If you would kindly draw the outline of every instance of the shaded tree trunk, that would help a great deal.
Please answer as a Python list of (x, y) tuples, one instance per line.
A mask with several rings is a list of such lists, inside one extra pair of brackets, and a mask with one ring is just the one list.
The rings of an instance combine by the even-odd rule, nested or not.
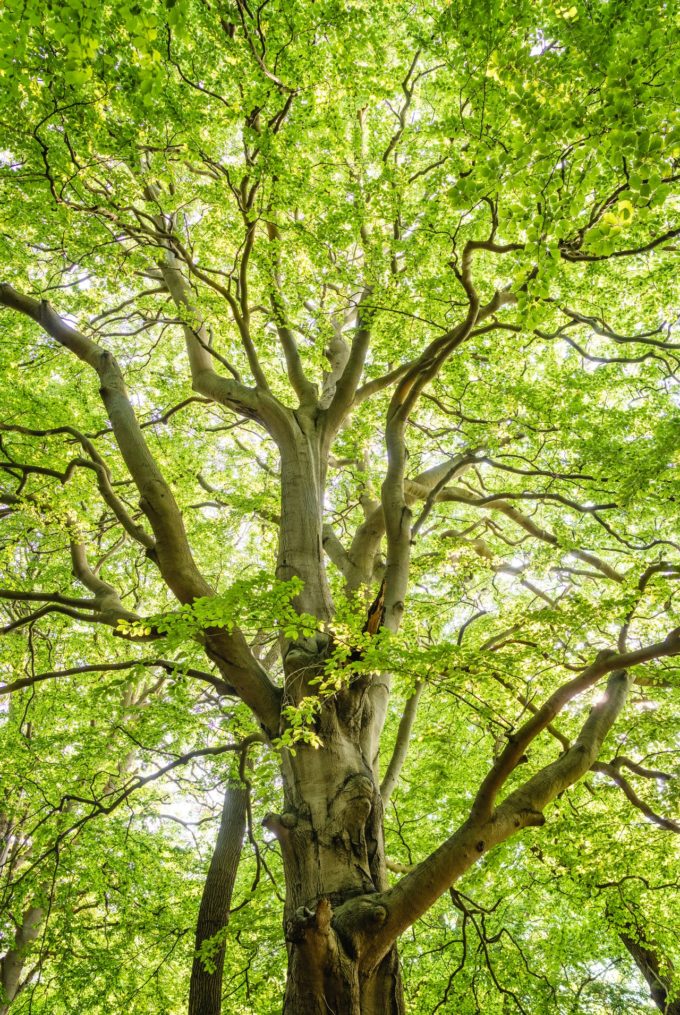
[(649, 986), (652, 999), (661, 1012), (665, 1015), (680, 1015), (680, 996), (676, 996), (674, 1000), (669, 1000), (670, 983), (668, 975), (663, 975), (660, 968), (660, 960), (657, 952), (654, 948), (627, 934), (622, 932), (619, 937), (632, 957)]
[(323, 504), (327, 471), (327, 454), (322, 448), (322, 434), (319, 426), (318, 413), (301, 409), (291, 414), (290, 428), (286, 439), (280, 443), (281, 463), (281, 517), (279, 533), (277, 576), (281, 581), (295, 577), (301, 578), (305, 586), (296, 601), (298, 608), (316, 616), (321, 620), (329, 620), (333, 613), (333, 606), (328, 586), (325, 566), (322, 533)]
[[(247, 792), (245, 786), (229, 785), (226, 789), (217, 840), (205, 882), (197, 922), (195, 944), (197, 954), (203, 943), (225, 932), (229, 919), (230, 905), (241, 852), (246, 822), (246, 810)], [(210, 952), (208, 968), (196, 953), (193, 963), (190, 984), (189, 1015), (221, 1015), (222, 999), (222, 986), (226, 944), (223, 935), (215, 940), (215, 950)]]
[(297, 747), (295, 756), (285, 754), (282, 766), (285, 806), (283, 814), (268, 816), (267, 823), (281, 843), (286, 883), (284, 919), (289, 966), (283, 1015), (326, 1015), (331, 1012), (346, 1015), (402, 1015), (404, 1008), (396, 946), (374, 967), (364, 963), (364, 943), (368, 942), (375, 921), (380, 921), (381, 910), (367, 905), (348, 920), (337, 912), (346, 901), (385, 890), (386, 882), (381, 799), (369, 757), (361, 751), (363, 727), (368, 717), (366, 687), (355, 686), (334, 697), (333, 703), (323, 707), (316, 730), (323, 743), (323, 748)]
[(44, 909), (39, 906), (30, 906), (23, 914), (21, 922), (16, 932), (13, 946), (7, 952), (0, 962), (0, 984), (2, 991), (0, 998), (0, 1015), (7, 1015), (10, 1009), (11, 1004), (20, 992), (22, 985), (21, 979), (25, 966), (27, 953), (30, 947), (39, 937), (44, 917)]

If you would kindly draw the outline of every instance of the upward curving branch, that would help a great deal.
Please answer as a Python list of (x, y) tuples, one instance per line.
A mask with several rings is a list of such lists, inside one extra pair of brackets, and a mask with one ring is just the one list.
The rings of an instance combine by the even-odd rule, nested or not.
[[(543, 810), (558, 794), (581, 778), (595, 763), (605, 738), (624, 707), (633, 678), (628, 669), (642, 662), (680, 653), (680, 629), (674, 631), (663, 641), (629, 653), (604, 652), (580, 675), (558, 689), (512, 738), (480, 788), (468, 818), (443, 844), (408, 873), (392, 888), (371, 900), (373, 909), (380, 912), (379, 929), (368, 944), (365, 961), (371, 966), (382, 960), (393, 941), (426, 912), (449, 887), (487, 851), (527, 826), (544, 824)], [(511, 793), (494, 809), (496, 796), (531, 742), (552, 720), (568, 701), (592, 686), (605, 674), (610, 674), (606, 691), (590, 712), (574, 744), (555, 761), (541, 769)], [(350, 901), (339, 912), (341, 925), (349, 918), (355, 904)]]

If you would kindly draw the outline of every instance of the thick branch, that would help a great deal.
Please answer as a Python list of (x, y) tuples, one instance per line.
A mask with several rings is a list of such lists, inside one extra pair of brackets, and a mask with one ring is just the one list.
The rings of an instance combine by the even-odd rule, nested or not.
[[(345, 574), (350, 590), (355, 590), (361, 585), (372, 581), (374, 561), (385, 532), (385, 517), (383, 505), (378, 504), (358, 528), (348, 552), (349, 562), (349, 571)], [(447, 482), (463, 473), (474, 462), (474, 455), (464, 454), (446, 460), (426, 470), (411, 480), (404, 479), (404, 500), (407, 508), (420, 499), (426, 499), (443, 481)]]
[(282, 295), (279, 268), (279, 246), (281, 239), (278, 227), (272, 223), (268, 223), (268, 236), (272, 246), (273, 268), (271, 283), (270, 300), (278, 334), (286, 363), (288, 379), (301, 405), (317, 405), (317, 387), (306, 377), (295, 336), (288, 320)]
[(335, 386), (335, 392), (327, 410), (326, 429), (329, 440), (335, 434), (352, 406), (361, 378), (371, 338), (372, 313), (363, 306), (372, 289), (366, 288), (362, 294), (357, 305), (356, 321), (353, 338), (345, 366)]
[(490, 817), (498, 793), (525, 753), (530, 743), (551, 723), (568, 702), (590, 688), (604, 675), (645, 662), (680, 652), (680, 629), (674, 631), (663, 641), (631, 652), (618, 654), (610, 649), (600, 652), (594, 662), (574, 678), (558, 688), (521, 728), (512, 734), (507, 745), (482, 783), (472, 808), (472, 814), (475, 819)]
[(392, 397), (387, 415), (386, 436), (388, 467), (382, 490), (382, 500), (387, 540), (387, 559), (385, 575), (385, 627), (394, 631), (400, 626), (408, 581), (411, 539), (411, 513), (406, 502), (404, 484), (406, 463), (405, 426), (425, 386), (435, 377), (446, 360), (467, 338), (475, 325), (495, 312), (505, 303), (514, 301), (515, 297), (510, 292), (497, 292), (489, 303), (482, 307), (471, 277), (472, 256), (476, 247), (469, 242), (463, 251), (461, 271), (451, 263), (468, 300), (468, 308), (464, 320), (443, 335), (433, 340), (412, 365), (399, 382)]
[(481, 820), (472, 817), (435, 851), (401, 879), (392, 889), (374, 900), (386, 909), (387, 917), (370, 945), (367, 959), (372, 964), (379, 961), (396, 938), (426, 912), (449, 887), (486, 852), (524, 827), (542, 824), (544, 820), (542, 811), (558, 794), (578, 780), (593, 765), (605, 737), (624, 706), (631, 680), (625, 671), (618, 671), (610, 677), (605, 695), (593, 708), (573, 747), (552, 764), (545, 767), (506, 798), (496, 811)]
[[(164, 579), (181, 603), (190, 603), (199, 598), (212, 595), (213, 591), (198, 569), (189, 546), (180, 510), (148, 447), (127, 394), (121, 370), (114, 357), (58, 316), (45, 300), (40, 302), (17, 292), (4, 283), (0, 288), (0, 303), (31, 318), (58, 342), (95, 370), (101, 382), (100, 392), (108, 412), (116, 439), (126, 465), (141, 495), (140, 504), (149, 521), (156, 538), (154, 555)], [(264, 670), (251, 653), (241, 632), (228, 633), (221, 630), (206, 635), (207, 648), (238, 693), (269, 729), (277, 729), (279, 710), (279, 694)], [(206, 352), (195, 346), (193, 352), (202, 376), (206, 372), (201, 357)], [(215, 376), (218, 381), (228, 386), (233, 382)]]
[[(202, 316), (191, 300), (189, 288), (180, 270), (180, 262), (174, 253), (168, 248), (165, 258), (160, 265), (160, 271), (176, 306), (185, 313), (186, 319), (182, 325), (188, 354), (194, 390), (249, 418), (260, 419), (262, 406), (257, 389), (250, 389), (237, 380), (220, 376), (215, 370), (209, 334)], [(258, 387), (266, 393), (270, 390), (253, 352), (248, 333), (246, 351), (250, 351), (250, 365)]]
[[(671, 1001), (670, 995), (672, 990), (671, 976), (666, 972), (662, 972), (662, 964), (658, 947), (645, 941), (641, 932), (635, 933), (636, 927), (630, 927), (625, 931), (619, 933), (620, 939), (632, 957), (649, 986), (651, 997), (662, 1015), (680, 1015), (680, 997), (676, 995)], [(666, 964), (672, 972), (672, 966), (666, 959)]]

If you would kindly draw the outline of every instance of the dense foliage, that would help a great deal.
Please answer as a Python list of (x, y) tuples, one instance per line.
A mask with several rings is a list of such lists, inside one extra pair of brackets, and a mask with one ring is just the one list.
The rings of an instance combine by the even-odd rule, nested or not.
[[(381, 745), (387, 885), (370, 872), (390, 914), (390, 885), (424, 898), (411, 873), (439, 846), (475, 816), (517, 813), (515, 827), (439, 873), (431, 901), (398, 925), (406, 1007), (411, 1013), (636, 1013), (680, 1010), (679, 698), (680, 418), (677, 261), (680, 161), (677, 13), (671, 5), (630, 0), (493, 0), (480, 4), (387, 0), (68, 0), (6, 0), (0, 12), (0, 211), (2, 395), (0, 405), (0, 947), (4, 1012), (172, 1015), (186, 1011), (198, 908), (227, 789), (246, 786), (245, 833), (228, 925), (200, 946), (208, 975), (224, 960), (225, 1012), (279, 1012), (287, 973), (282, 900), (291, 890), (281, 851), (282, 777), (329, 749), (324, 725), (357, 689), (392, 686)], [(323, 421), (318, 526), (297, 496), (309, 471), (285, 426)], [(290, 949), (305, 935), (286, 926)]]

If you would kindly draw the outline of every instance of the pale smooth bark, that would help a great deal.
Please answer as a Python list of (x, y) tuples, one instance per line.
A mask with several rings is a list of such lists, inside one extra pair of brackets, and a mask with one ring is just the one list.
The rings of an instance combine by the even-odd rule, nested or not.
[(401, 771), (407, 755), (420, 697), (424, 688), (424, 683), (417, 682), (413, 693), (407, 700), (399, 725), (394, 749), (381, 784), (381, 794), (383, 805), (387, 804), (398, 782)]
[[(4, 283), (0, 288), (0, 304), (17, 310), (35, 321), (58, 342), (94, 370), (100, 379), (100, 394), (108, 413), (121, 454), (140, 495), (140, 506), (147, 517), (155, 537), (155, 546), (148, 554), (156, 562), (165, 581), (180, 602), (191, 603), (197, 598), (214, 595), (212, 588), (199, 571), (189, 545), (182, 516), (173, 494), (148, 447), (128, 396), (120, 367), (113, 356), (60, 317), (46, 301), (38, 301), (19, 293)], [(241, 697), (253, 710), (265, 727), (274, 731), (278, 724), (280, 695), (250, 650), (241, 632), (237, 630), (229, 633), (223, 629), (206, 633), (206, 649)], [(208, 373), (207, 366), (201, 364), (201, 372)]]

